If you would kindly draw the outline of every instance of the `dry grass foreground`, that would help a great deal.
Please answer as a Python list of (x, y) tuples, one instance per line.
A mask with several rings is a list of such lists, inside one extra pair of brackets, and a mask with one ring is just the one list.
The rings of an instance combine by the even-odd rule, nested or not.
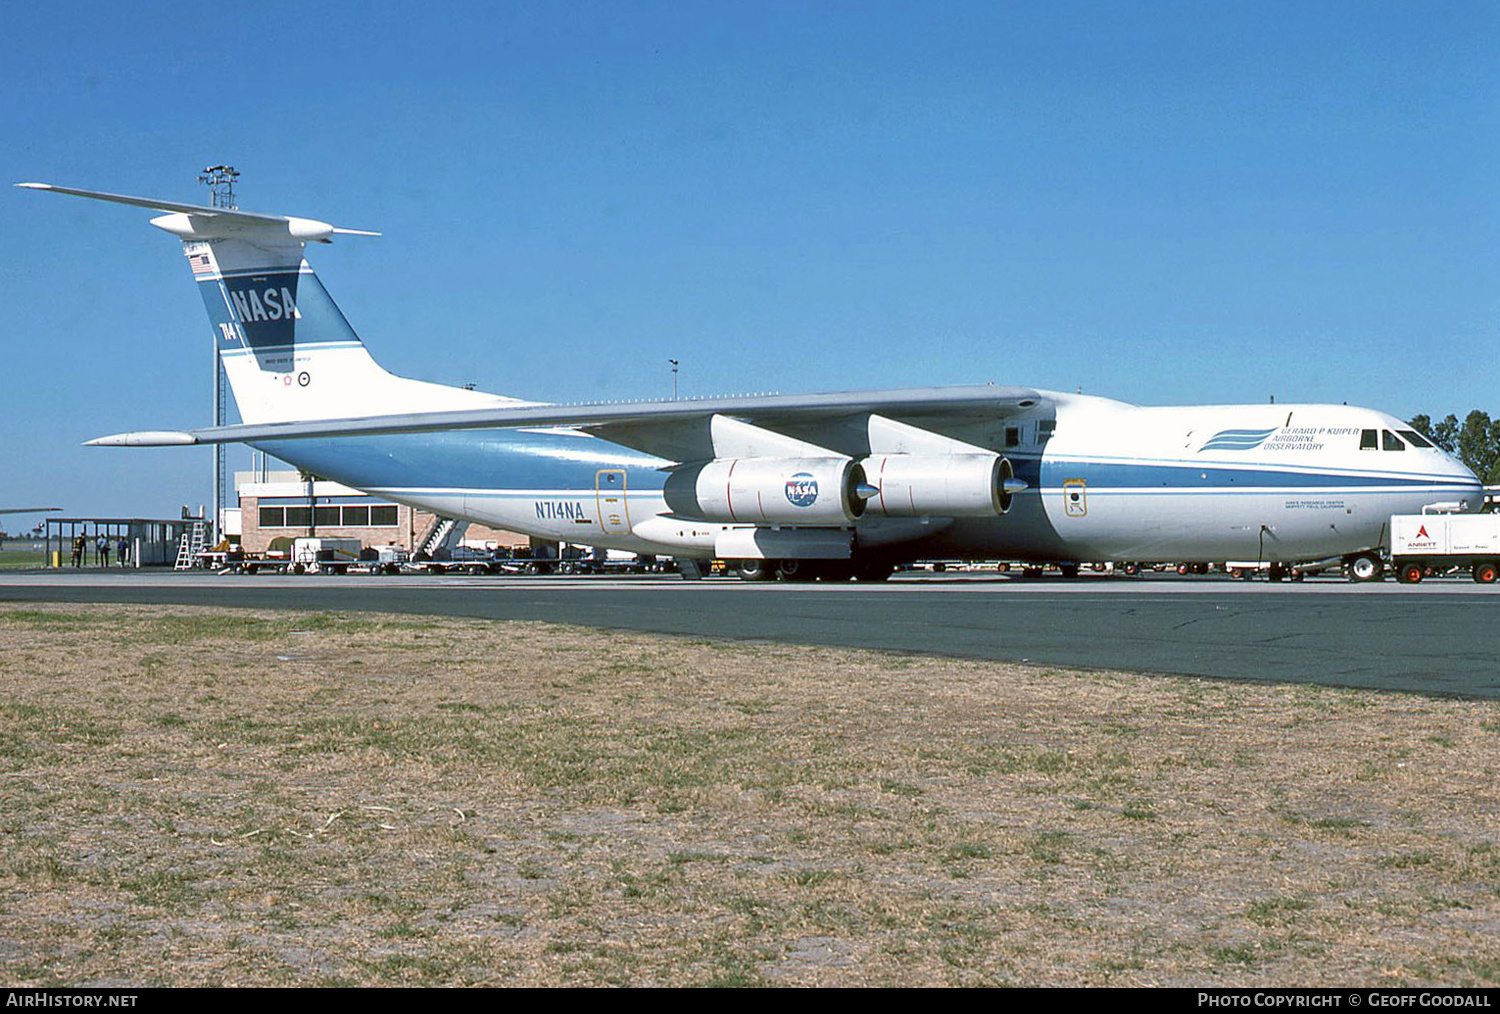
[(1500, 849), (1496, 843), (1500, 705), (1385, 694), (1090, 673), (776, 645), (708, 643), (535, 624), (377, 616), (60, 606), (0, 610), (0, 980), (8, 985), (439, 984), (1493, 984), (1500, 981)]

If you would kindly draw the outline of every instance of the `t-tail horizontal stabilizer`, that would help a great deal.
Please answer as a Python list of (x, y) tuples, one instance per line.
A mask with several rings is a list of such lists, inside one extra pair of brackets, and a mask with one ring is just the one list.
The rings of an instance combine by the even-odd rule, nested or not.
[(156, 199), (62, 187), (38, 182), (15, 183), (16, 187), (53, 192), (145, 208), (167, 213), (152, 220), (152, 224), (172, 234), (189, 239), (227, 238), (247, 234), (270, 235), (298, 242), (330, 242), (333, 235), (379, 236), (376, 232), (341, 228), (316, 220), (291, 216), (270, 215), (166, 201)]

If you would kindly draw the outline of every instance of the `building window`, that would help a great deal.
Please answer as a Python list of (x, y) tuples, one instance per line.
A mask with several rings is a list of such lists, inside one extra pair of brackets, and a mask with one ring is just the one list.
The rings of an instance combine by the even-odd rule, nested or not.
[(260, 528), (308, 528), (311, 518), (315, 518), (317, 527), (395, 527), (398, 523), (397, 507), (393, 505), (375, 506), (319, 506), (315, 508), (300, 507), (264, 506), (258, 507), (258, 523)]

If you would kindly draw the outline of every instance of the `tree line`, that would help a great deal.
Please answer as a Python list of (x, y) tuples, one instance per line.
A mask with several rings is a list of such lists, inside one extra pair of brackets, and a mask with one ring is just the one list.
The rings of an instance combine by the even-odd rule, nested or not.
[(1416, 415), (1409, 422), (1412, 428), (1430, 439), (1440, 447), (1457, 457), (1486, 484), (1500, 484), (1500, 420), (1491, 420), (1489, 414), (1476, 409), (1470, 412), (1461, 423), (1452, 413), (1435, 423), (1425, 414)]

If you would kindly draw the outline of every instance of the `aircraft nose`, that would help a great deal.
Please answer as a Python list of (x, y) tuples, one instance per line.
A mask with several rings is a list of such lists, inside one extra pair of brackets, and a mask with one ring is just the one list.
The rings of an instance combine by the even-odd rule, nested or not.
[(1459, 498), (1464, 504), (1464, 509), (1473, 512), (1481, 511), (1485, 503), (1485, 486), (1473, 471), (1463, 466), (1461, 471), (1456, 477), (1459, 481), (1462, 490)]

